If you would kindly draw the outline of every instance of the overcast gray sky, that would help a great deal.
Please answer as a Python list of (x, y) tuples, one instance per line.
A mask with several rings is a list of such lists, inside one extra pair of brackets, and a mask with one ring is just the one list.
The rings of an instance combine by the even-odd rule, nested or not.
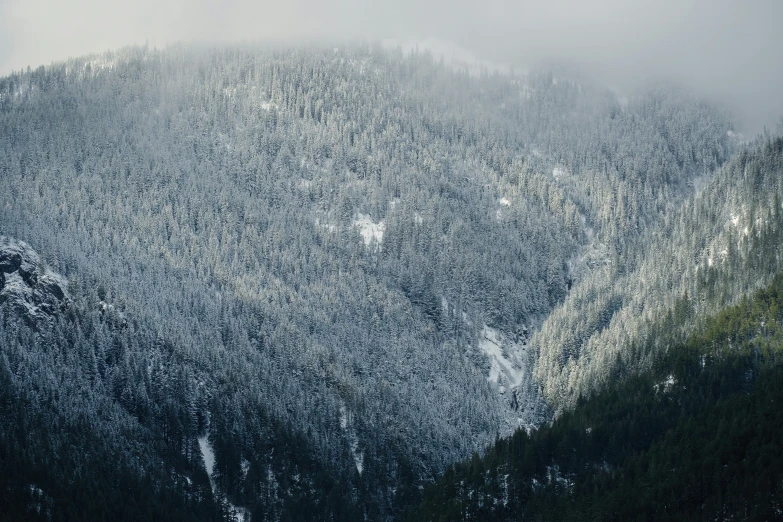
[(134, 43), (164, 46), (167, 42), (201, 40), (216, 41), (302, 39), (393, 38), (400, 40), (436, 38), (454, 42), (484, 59), (530, 67), (550, 61), (575, 65), (591, 72), (617, 89), (626, 90), (654, 78), (674, 79), (728, 105), (743, 119), (746, 132), (755, 133), (765, 124), (774, 130), (783, 112), (783, 0), (658, 0), (654, 1), (586, 0), (283, 0), (277, 1), (221, 0), (127, 0), (120, 2), (101, 0), (0, 0), (0, 74), (65, 58)]

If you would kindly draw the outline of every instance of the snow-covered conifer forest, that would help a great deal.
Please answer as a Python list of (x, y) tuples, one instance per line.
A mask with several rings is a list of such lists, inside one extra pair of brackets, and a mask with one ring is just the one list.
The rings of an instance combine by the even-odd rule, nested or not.
[(535, 430), (617, 381), (651, 369), (658, 358), (703, 326), (704, 319), (767, 286), (781, 268), (783, 142), (767, 134), (746, 142), (728, 113), (680, 87), (657, 83), (625, 100), (604, 86), (547, 72), (478, 74), (443, 63), (428, 53), (357, 44), (341, 47), (170, 46), (163, 51), (137, 47), (70, 60), (0, 78), (0, 453), (0, 503), (9, 506), (9, 519), (216, 520), (395, 520), (421, 500), (422, 488), (450, 467), (518, 429)]

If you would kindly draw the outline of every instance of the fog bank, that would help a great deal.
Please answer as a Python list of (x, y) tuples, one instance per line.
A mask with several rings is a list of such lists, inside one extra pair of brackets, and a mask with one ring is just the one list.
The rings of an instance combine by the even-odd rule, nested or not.
[(783, 19), (783, 3), (778, 0), (750, 0), (743, 2), (724, 0), (662, 0), (651, 2), (608, 0), (591, 3), (573, 0), (521, 1), (499, 0), (379, 0), (371, 2), (355, 0), (295, 0), (283, 2), (236, 0), (139, 0), (135, 2), (105, 2), (97, 0), (81, 0), (65, 3), (48, 0), (0, 0), (0, 74), (134, 43), (161, 47), (172, 41), (227, 42), (269, 40), (282, 41), (366, 39), (407, 41), (449, 41), (490, 63), (510, 63), (522, 68), (554, 63), (577, 67), (619, 90), (630, 90), (652, 79), (665, 78), (683, 83), (704, 95), (728, 105), (742, 121), (745, 132), (752, 134), (767, 126), (775, 128), (783, 112), (783, 33), (778, 27)]

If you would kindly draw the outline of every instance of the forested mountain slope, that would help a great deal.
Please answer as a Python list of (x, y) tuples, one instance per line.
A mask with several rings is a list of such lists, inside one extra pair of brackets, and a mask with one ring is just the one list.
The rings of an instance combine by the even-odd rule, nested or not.
[[(57, 351), (40, 350), (43, 342), (73, 344), (66, 335), (87, 335), (92, 352), (72, 361), (72, 371), (89, 376), (77, 396), (94, 394), (134, 429), (170, 432), (172, 419), (183, 417), (161, 454), (181, 455), (185, 471), (202, 467), (198, 438), (213, 446), (218, 497), (276, 519), (294, 505), (336, 519), (335, 505), (357, 506), (369, 518), (389, 518), (426, 479), (520, 425), (537, 425), (551, 415), (531, 375), (538, 349), (527, 344), (532, 330), (574, 291), (606, 276), (605, 265), (636, 267), (631, 254), (650, 230), (667, 229), (702, 178), (723, 165), (736, 146), (725, 114), (681, 91), (663, 87), (640, 94), (624, 105), (609, 90), (545, 74), (473, 77), (433, 61), (431, 56), (357, 46), (340, 49), (173, 48), (163, 51), (133, 48), (0, 78), (0, 231), (31, 244), (52, 269), (67, 278), (70, 297), (78, 303), (77, 319), (59, 319), (36, 335), (17, 325), (7, 328), (10, 373), (18, 376), (28, 353), (55, 358), (48, 367), (58, 375)], [(100, 360), (115, 357), (105, 344), (134, 347), (131, 369), (106, 373)], [(102, 328), (83, 326), (79, 314), (138, 325), (98, 335)], [(149, 401), (171, 409), (160, 418), (145, 417)], [(95, 409), (85, 408), (85, 420), (100, 426)], [(48, 418), (67, 407), (48, 402)], [(546, 383), (558, 372), (538, 367)], [(35, 387), (32, 376), (12, 390)], [(314, 507), (295, 499), (322, 498)], [(283, 441), (296, 441), (297, 449), (281, 449)], [(547, 396), (563, 402), (547, 383)]]
[(783, 394), (783, 313), (783, 277), (777, 276), (769, 287), (710, 318), (687, 341), (658, 356), (649, 370), (622, 380), (582, 401), (551, 424), (529, 434), (521, 430), (512, 437), (497, 441), (486, 454), (450, 468), (438, 482), (426, 489), (423, 503), (411, 511), (406, 519), (435, 521), (464, 520), (778, 520), (783, 514), (783, 443), (780, 437)]
[(560, 407), (572, 406), (581, 395), (587, 395), (605, 386), (618, 368), (628, 373), (646, 369), (657, 356), (685, 338), (704, 318), (767, 284), (781, 269), (781, 246), (783, 242), (783, 138), (767, 138), (741, 151), (711, 179), (697, 196), (685, 200), (681, 208), (641, 236), (635, 254), (631, 248), (626, 259), (618, 259), (593, 273), (573, 288), (564, 303), (553, 311), (533, 338), (533, 346), (540, 352), (535, 373), (548, 400)]
[[(348, 488), (349, 477), (340, 476), (340, 470), (327, 467), (302, 437), (270, 416), (265, 403), (247, 394), (239, 404), (235, 395), (213, 395), (217, 378), (224, 378), (172, 346), (157, 331), (103, 301), (95, 302), (68, 290), (66, 280), (49, 270), (31, 246), (0, 236), (0, 413), (0, 512), (3, 520), (217, 520), (250, 515), (255, 519), (355, 519), (359, 514), (357, 485)], [(204, 444), (219, 457), (213, 470), (204, 466)], [(246, 418), (235, 418), (238, 409)]]

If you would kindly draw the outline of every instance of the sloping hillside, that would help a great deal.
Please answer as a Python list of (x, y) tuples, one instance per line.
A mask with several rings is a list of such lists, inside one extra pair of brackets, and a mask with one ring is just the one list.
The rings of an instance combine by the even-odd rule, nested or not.
[(766, 285), (781, 269), (783, 178), (783, 138), (765, 140), (738, 153), (731, 162), (718, 171), (701, 192), (685, 201), (681, 209), (644, 234), (626, 259), (618, 258), (574, 287), (563, 304), (552, 312), (532, 341), (540, 354), (535, 377), (541, 382), (547, 399), (560, 407), (571, 407), (581, 395), (588, 395), (611, 382), (611, 377), (619, 367), (630, 373), (648, 368), (655, 358), (683, 339), (708, 316)]
[[(175, 47), (162, 51), (133, 48), (12, 75), (0, 80), (0, 231), (32, 245), (50, 267), (68, 280), (69, 294), (84, 314), (100, 314), (114, 330), (110, 337), (90, 337), (91, 350), (74, 364), (89, 375), (97, 394), (121, 415), (164, 436), (167, 450), (182, 456), (185, 469), (205, 469), (201, 449), (208, 441), (216, 459), (208, 485), (233, 505), (277, 518), (291, 506), (333, 515), (337, 505), (357, 506), (368, 518), (386, 518), (450, 463), (486, 446), (498, 435), (551, 418), (532, 374), (539, 348), (529, 340), (544, 318), (615, 259), (624, 259), (650, 230), (666, 227), (700, 179), (722, 165), (734, 149), (729, 120), (717, 109), (673, 88), (645, 91), (624, 106), (609, 90), (546, 74), (475, 76), (435, 62), (431, 56), (357, 46), (340, 49), (199, 48)], [(49, 334), (64, 342), (72, 336), (98, 335), (75, 319)], [(122, 373), (105, 372), (124, 352), (116, 346), (137, 346), (138, 355)], [(30, 332), (6, 350), (38, 354), (38, 338)], [(169, 412), (152, 418), (146, 405), (156, 395)]]
[(783, 417), (783, 369), (780, 358), (783, 348), (783, 277), (777, 276), (769, 287), (704, 322), (699, 331), (655, 360), (652, 369), (622, 380), (617, 372), (611, 385), (566, 412), (551, 425), (528, 434), (520, 430), (513, 437), (497, 441), (486, 454), (450, 468), (438, 482), (426, 489), (423, 503), (409, 513), (408, 520), (446, 521), (453, 520), (778, 520), (783, 512), (783, 445), (779, 434)]

